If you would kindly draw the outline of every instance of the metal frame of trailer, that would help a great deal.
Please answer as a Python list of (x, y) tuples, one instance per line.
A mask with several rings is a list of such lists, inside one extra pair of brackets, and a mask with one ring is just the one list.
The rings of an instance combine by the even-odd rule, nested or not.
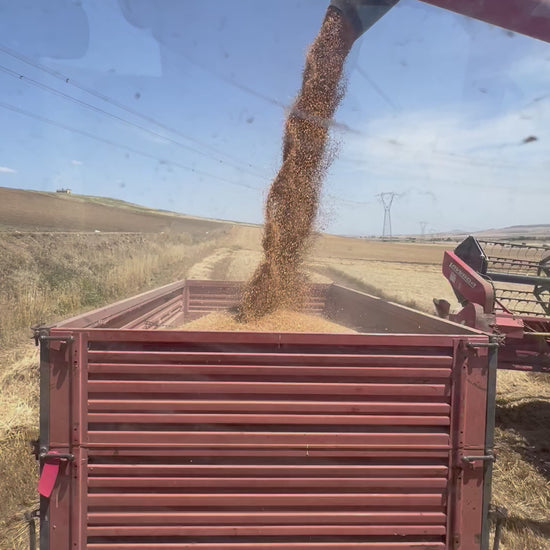
[(492, 467), (497, 344), (487, 334), (336, 285), (315, 285), (307, 309), (360, 332), (351, 334), (219, 332), (190, 332), (175, 328), (184, 322), (216, 310), (228, 308), (238, 300), (240, 285), (232, 282), (181, 281), (36, 331), (41, 347), (40, 490), (41, 550), (337, 550), (475, 550), (488, 548), (490, 485)]

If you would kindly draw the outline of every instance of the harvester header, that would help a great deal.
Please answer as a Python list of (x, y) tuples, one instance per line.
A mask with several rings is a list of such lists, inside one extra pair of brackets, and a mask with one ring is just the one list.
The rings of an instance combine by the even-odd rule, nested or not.
[(441, 316), (468, 326), (501, 336), (502, 347), (499, 353), (499, 367), (504, 368), (513, 368), (550, 371), (550, 247), (495, 241), (482, 241), (470, 236), (452, 251), (445, 251), (442, 269), (444, 275), (450, 282), (462, 308), (458, 313), (450, 314), (450, 304), (442, 300), (434, 300), (438, 312)]

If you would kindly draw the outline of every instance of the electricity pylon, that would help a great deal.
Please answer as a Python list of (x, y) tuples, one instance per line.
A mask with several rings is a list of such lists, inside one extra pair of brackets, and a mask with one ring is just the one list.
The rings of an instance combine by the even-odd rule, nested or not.
[(383, 206), (384, 210), (384, 216), (382, 236), (384, 238), (391, 238), (392, 236), (391, 211), (391, 207), (394, 201), (399, 195), (394, 192), (384, 192), (377, 195), (377, 197)]

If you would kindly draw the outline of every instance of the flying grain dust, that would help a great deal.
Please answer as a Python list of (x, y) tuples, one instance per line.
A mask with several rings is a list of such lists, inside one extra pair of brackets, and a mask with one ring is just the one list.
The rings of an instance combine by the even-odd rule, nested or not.
[(280, 308), (301, 309), (307, 294), (307, 277), (301, 270), (304, 254), (312, 234), (317, 213), (322, 180), (330, 159), (326, 157), (330, 122), (343, 94), (341, 79), (345, 60), (356, 36), (352, 28), (339, 11), (329, 8), (319, 33), (307, 53), (301, 89), (286, 120), (283, 144), (282, 165), (270, 188), (265, 207), (265, 221), (263, 239), (264, 258), (245, 287), (236, 318), (244, 322), (259, 318)]

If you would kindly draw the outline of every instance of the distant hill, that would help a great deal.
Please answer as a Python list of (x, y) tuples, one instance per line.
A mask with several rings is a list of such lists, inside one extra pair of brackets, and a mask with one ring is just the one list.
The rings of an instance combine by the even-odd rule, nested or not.
[[(430, 239), (439, 239), (456, 241), (460, 241), (470, 235), (472, 235), (480, 239), (487, 239), (519, 241), (535, 241), (550, 244), (550, 224), (535, 224), (531, 225), (518, 225), (501, 228), (493, 228), (484, 230), (467, 232), (462, 230), (454, 230), (449, 232), (445, 232), (426, 235), (425, 238)], [(418, 239), (419, 235), (410, 236)]]
[(483, 237), (490, 237), (502, 239), (520, 239), (524, 237), (526, 239), (550, 239), (550, 224), (539, 224), (537, 225), (518, 225), (497, 229), (490, 229), (481, 231), (474, 233), (476, 236)]
[(17, 231), (46, 231), (59, 232), (63, 231), (138, 232), (171, 232), (200, 233), (229, 226), (229, 222), (192, 217), (171, 212), (156, 210), (115, 199), (81, 195), (21, 190), (0, 187), (0, 230)]

